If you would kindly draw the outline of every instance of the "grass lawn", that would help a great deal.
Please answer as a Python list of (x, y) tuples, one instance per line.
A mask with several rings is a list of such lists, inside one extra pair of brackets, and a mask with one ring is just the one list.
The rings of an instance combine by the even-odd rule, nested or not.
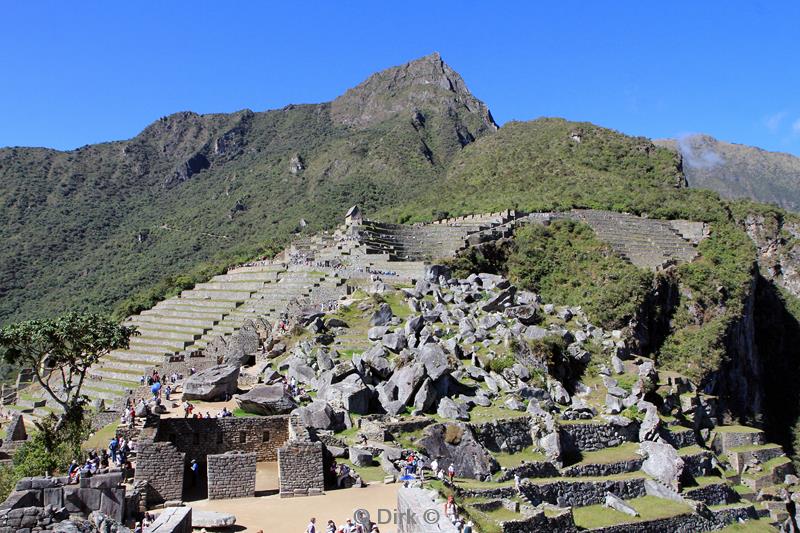
[(680, 456), (693, 455), (701, 452), (705, 450), (698, 445), (693, 445), (678, 449), (678, 453)]
[(639, 447), (639, 443), (624, 443), (618, 446), (587, 452), (582, 452), (579, 464), (583, 465), (588, 464), (607, 464), (634, 459), (641, 458), (637, 453)]
[(382, 482), (387, 475), (377, 462), (373, 460), (373, 465), (366, 467), (355, 467), (349, 460), (337, 459), (337, 462), (346, 464), (361, 476), (363, 480), (369, 483), (378, 482)]
[(742, 524), (734, 523), (729, 525), (723, 529), (719, 530), (722, 533), (773, 533), (779, 531), (764, 520), (751, 519)]
[(256, 414), (245, 412), (242, 408), (238, 407), (234, 409), (233, 408), (232, 413), (234, 417), (246, 418), (251, 417), (257, 417), (261, 416)]
[(714, 429), (715, 432), (720, 433), (727, 433), (731, 432), (742, 433), (758, 433), (762, 431), (762, 430), (756, 428), (740, 425), (732, 425), (730, 426), (719, 426)]
[(546, 457), (543, 453), (535, 451), (533, 447), (529, 447), (514, 454), (501, 452), (492, 454), (501, 467), (510, 468), (518, 466), (523, 462), (536, 462), (545, 461)]
[(602, 505), (596, 505), (574, 508), (573, 515), (575, 522), (578, 527), (587, 529), (603, 527), (626, 523), (634, 523), (679, 515), (692, 512), (691, 508), (687, 505), (669, 500), (649, 496), (626, 501), (641, 515), (637, 517), (633, 517)]
[(475, 423), (502, 419), (515, 418), (529, 416), (525, 411), (515, 411), (501, 406), (503, 398), (500, 398), (491, 405), (486, 407), (480, 406), (476, 406), (469, 412), (470, 418), (470, 422)]
[(119, 424), (115, 421), (103, 427), (96, 432), (80, 446), (85, 450), (101, 449), (106, 448), (114, 435)]

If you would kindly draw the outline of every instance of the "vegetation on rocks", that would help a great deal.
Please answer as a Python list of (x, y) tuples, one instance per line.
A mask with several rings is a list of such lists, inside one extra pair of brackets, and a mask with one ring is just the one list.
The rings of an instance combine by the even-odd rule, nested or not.
[(539, 293), (547, 301), (553, 301), (572, 306), (582, 306), (592, 321), (611, 329), (622, 327), (634, 316), (643, 302), (651, 284), (652, 273), (636, 267), (616, 255), (608, 245), (599, 241), (589, 226), (571, 221), (556, 221), (548, 226), (531, 225), (520, 230), (515, 235), (513, 251), (508, 258), (508, 269), (510, 277), (523, 288)]

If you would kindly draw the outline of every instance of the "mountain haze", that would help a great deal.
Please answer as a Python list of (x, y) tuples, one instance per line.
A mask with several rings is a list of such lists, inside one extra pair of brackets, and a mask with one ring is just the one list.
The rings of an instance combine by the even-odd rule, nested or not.
[(718, 193), (723, 197), (732, 199), (745, 198), (775, 205), (793, 212), (800, 212), (800, 158), (787, 153), (773, 152), (750, 146), (725, 142), (704, 134), (694, 134), (675, 139), (654, 141), (660, 145), (682, 153), (684, 171), (690, 187), (712, 190)]

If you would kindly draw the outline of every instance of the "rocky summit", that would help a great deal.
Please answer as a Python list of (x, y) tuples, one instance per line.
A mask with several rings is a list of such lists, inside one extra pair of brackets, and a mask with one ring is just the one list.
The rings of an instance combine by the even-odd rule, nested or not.
[[(62, 151), (27, 148), (0, 148), (0, 227), (0, 319), (9, 323), (83, 307), (115, 313), (95, 334), (113, 348), (99, 349), (88, 334), (71, 336), (81, 313), (0, 328), (2, 343), (33, 327), (33, 350), (8, 349), (2, 391), (5, 437), (0, 448), (0, 488), (9, 494), (0, 508), (0, 531), (128, 531), (140, 525), (160, 533), (197, 529), (285, 531), (315, 515), (317, 530), (351, 519), (367, 531), (512, 533), (532, 531), (796, 531), (800, 483), (795, 471), (800, 430), (798, 343), (800, 339), (800, 219), (781, 208), (740, 200), (742, 188), (715, 194), (694, 186), (710, 186), (713, 139), (693, 138), (690, 149), (555, 117), (498, 125), (459, 75), (435, 53), (372, 75), (331, 102), (288, 106), (280, 110), (207, 115), (184, 112), (160, 118), (132, 139)], [(745, 167), (747, 153), (725, 146), (727, 165)], [(85, 365), (58, 366), (76, 345)], [(396, 526), (380, 519), (388, 508), (411, 521)], [(48, 343), (39, 360), (21, 359)], [(785, 183), (765, 188), (775, 200)], [(74, 404), (60, 400), (79, 391)], [(58, 443), (66, 433), (80, 438)]]

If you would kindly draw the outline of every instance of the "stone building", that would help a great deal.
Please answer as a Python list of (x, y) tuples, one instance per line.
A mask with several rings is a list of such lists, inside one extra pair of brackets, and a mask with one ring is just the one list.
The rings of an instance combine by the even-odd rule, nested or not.
[(322, 494), (324, 487), (324, 445), (320, 442), (313, 442), (307, 430), (295, 419), (287, 415), (246, 418), (163, 419), (155, 421), (155, 426), (143, 431), (140, 436), (135, 480), (147, 484), (146, 498), (149, 505), (159, 504), (166, 501), (183, 499), (188, 466), (192, 460), (197, 461), (199, 469), (207, 482), (208, 498), (227, 498), (253, 496), (255, 491), (256, 462), (278, 461), (281, 493), (293, 496)]

